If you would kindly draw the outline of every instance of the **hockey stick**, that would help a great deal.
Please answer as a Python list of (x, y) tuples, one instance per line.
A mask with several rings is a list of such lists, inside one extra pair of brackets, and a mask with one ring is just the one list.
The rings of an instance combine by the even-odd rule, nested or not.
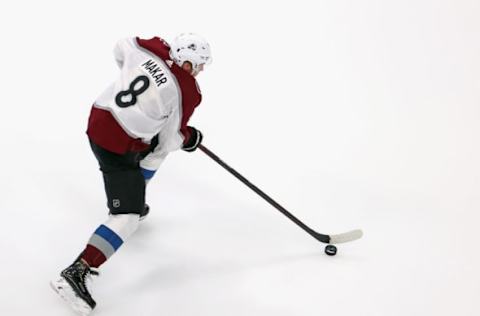
[(332, 235), (321, 234), (313, 230), (279, 204), (235, 170), (224, 162), (217, 156), (204, 146), (200, 144), (198, 148), (208, 156), (228, 171), (252, 190), (292, 221), (317, 240), (323, 243), (332, 244), (336, 244), (348, 242), (356, 240), (362, 237), (363, 233), (362, 231), (358, 229), (340, 234)]

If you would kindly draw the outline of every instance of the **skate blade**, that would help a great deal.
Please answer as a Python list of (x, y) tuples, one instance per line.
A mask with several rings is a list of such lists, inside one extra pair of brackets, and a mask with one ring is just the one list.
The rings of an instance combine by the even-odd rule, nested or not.
[(92, 311), (91, 307), (80, 298), (75, 293), (69, 284), (62, 278), (56, 281), (51, 281), (50, 284), (51, 288), (78, 314), (82, 316), (88, 316)]

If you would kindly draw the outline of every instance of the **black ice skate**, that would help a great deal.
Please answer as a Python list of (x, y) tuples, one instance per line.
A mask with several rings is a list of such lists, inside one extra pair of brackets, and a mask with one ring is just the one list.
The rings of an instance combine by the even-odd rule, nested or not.
[(80, 316), (86, 316), (90, 314), (95, 307), (96, 303), (91, 296), (88, 290), (86, 282), (93, 275), (98, 275), (98, 272), (91, 269), (78, 258), (73, 264), (61, 272), (61, 277), (59, 280), (50, 282), (52, 287)]

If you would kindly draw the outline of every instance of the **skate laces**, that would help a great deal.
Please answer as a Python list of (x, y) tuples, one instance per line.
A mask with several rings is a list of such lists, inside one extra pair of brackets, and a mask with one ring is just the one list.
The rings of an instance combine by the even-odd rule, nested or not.
[(84, 286), (89, 289), (90, 289), (91, 283), (93, 283), (94, 277), (98, 277), (100, 274), (100, 272), (96, 269), (91, 268), (87, 268), (85, 272), (84, 271), (83, 280)]
[(77, 266), (77, 271), (80, 272), (80, 280), (87, 291), (90, 287), (90, 286), (93, 281), (93, 277), (98, 277), (100, 274), (98, 270), (99, 269), (91, 268), (87, 265), (83, 264), (82, 262), (78, 262), (76, 268)]

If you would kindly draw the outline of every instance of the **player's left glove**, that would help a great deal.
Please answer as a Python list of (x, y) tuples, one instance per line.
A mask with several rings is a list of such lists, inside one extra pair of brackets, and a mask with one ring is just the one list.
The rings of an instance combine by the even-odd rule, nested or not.
[(188, 152), (192, 152), (196, 150), (201, 143), (203, 138), (203, 136), (201, 132), (195, 128), (190, 126), (187, 127), (190, 133), (190, 135), (189, 139), (184, 142), (182, 149)]

